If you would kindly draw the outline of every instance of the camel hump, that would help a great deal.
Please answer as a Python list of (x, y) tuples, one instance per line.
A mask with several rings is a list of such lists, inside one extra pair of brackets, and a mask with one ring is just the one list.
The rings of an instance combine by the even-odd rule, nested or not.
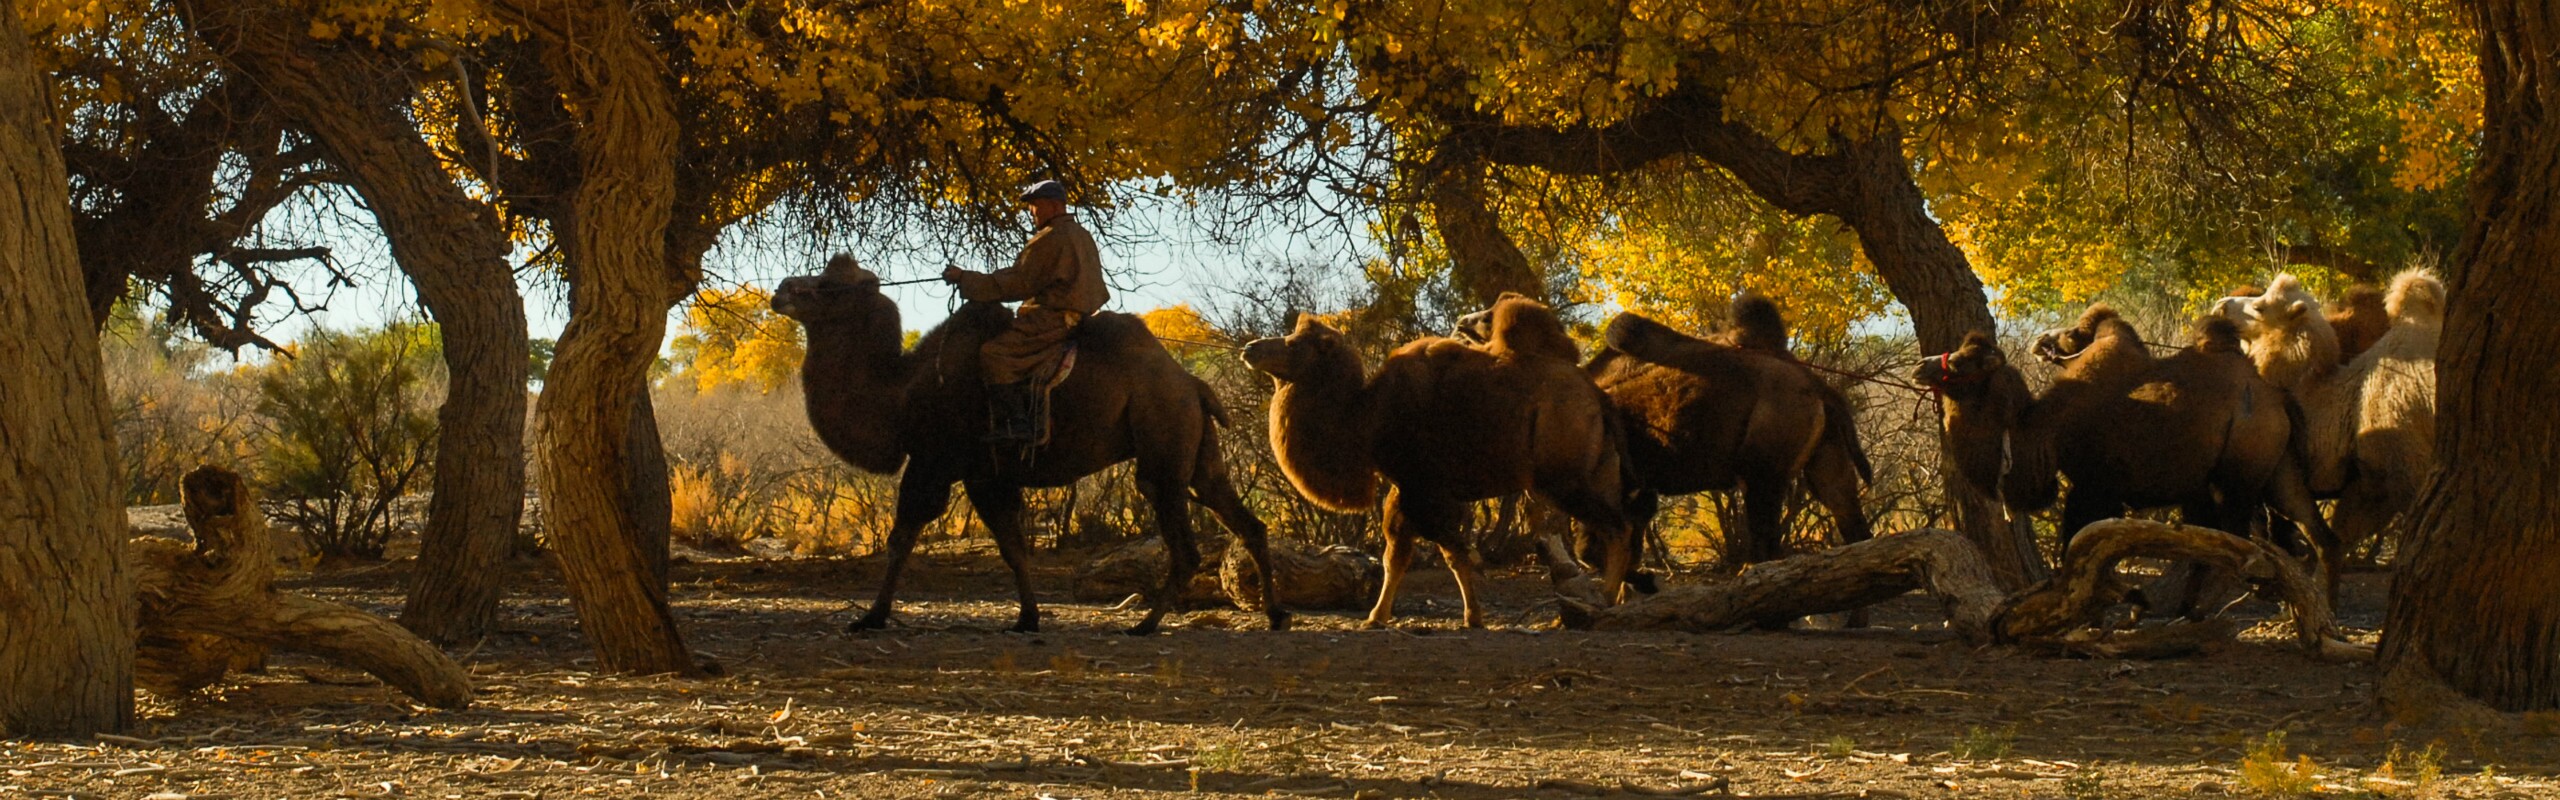
[(1659, 323), (1632, 312), (1621, 312), (1604, 328), (1603, 341), (1608, 347), (1646, 361), (1662, 363), (1673, 357), (1681, 345), (1696, 343), (1695, 339)]
[(1730, 342), (1733, 346), (1782, 353), (1788, 352), (1789, 333), (1787, 324), (1776, 303), (1768, 297), (1750, 289), (1745, 289), (1733, 296), (1729, 309)]
[(2439, 278), (2430, 270), (2423, 268), (2414, 268), (2399, 273), (2392, 280), (2385, 304), (2390, 317), (2395, 322), (2408, 321), (2420, 324), (2440, 326), (2443, 320), (2445, 297), (2445, 288)]
[(2242, 337), (2238, 324), (2226, 316), (2214, 315), (2200, 319), (2193, 348), (2202, 352), (2239, 354), (2243, 352)]
[(1493, 307), (1490, 347), (1497, 353), (1525, 353), (1559, 358), (1569, 362), (1579, 361), (1579, 349), (1566, 332), (1562, 322), (1550, 307), (1519, 294), (1505, 293)]

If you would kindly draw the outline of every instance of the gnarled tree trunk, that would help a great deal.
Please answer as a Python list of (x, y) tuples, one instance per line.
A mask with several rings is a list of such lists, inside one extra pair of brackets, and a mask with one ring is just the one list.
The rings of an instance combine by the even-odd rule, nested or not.
[(666, 239), (672, 217), (678, 130), (664, 68), (631, 7), (612, 0), (500, 6), (536, 31), (550, 73), (557, 76), (574, 117), (580, 176), (565, 214), (568, 224), (554, 229), (571, 274), (571, 316), (559, 343), (536, 414), (545, 520), (584, 630), (604, 670), (640, 673), (697, 671), (680, 635), (634, 510), (629, 469), (634, 398), (663, 338), (665, 311), (682, 290), (669, 279)]
[(451, 644), (488, 631), (495, 618), (504, 582), (504, 563), (522, 515), (524, 476), (522, 422), (526, 408), (527, 324), (508, 258), (510, 244), (496, 211), (461, 191), (407, 115), (414, 91), (393, 66), (337, 43), (311, 40), (303, 13), (259, 0), (213, 0), (194, 6), (193, 27), (238, 71), (265, 90), (293, 124), (321, 143), (375, 215), (396, 260), (439, 325), (450, 383), (440, 414), (433, 492), (402, 624), (431, 640)]
[(2560, 373), (2550, 366), (2560, 355), (2560, 321), (2545, 306), (2560, 289), (2560, 133), (2560, 25), (2560, 8), (2544, 2), (2477, 0), (2471, 7), (2478, 23), (2485, 135), (2471, 185), (2472, 219), (2446, 277), (2450, 302), (2438, 355), (2439, 405), (2436, 477), (2409, 514), (2410, 525), (2384, 631), (2382, 700), (2398, 715), (2413, 720), (2452, 710), (2560, 710), (2560, 580), (2560, 402)]
[(184, 478), (185, 515), (196, 540), (192, 546), (162, 537), (138, 537), (127, 543), (140, 599), (139, 664), (144, 684), (164, 692), (182, 692), (209, 685), (245, 659), (252, 663), (265, 647), (307, 653), (368, 672), (419, 701), (445, 708), (465, 708), (473, 695), (467, 671), (432, 644), (383, 619), (351, 607), (274, 590), (273, 538), (246, 485), (234, 472), (202, 466)]
[(65, 169), (19, 19), (17, 0), (0, 0), (0, 735), (51, 736), (122, 730), (131, 723), (134, 615), (130, 579), (120, 553), (125, 531), (96, 331), (90, 320), (71, 224)]

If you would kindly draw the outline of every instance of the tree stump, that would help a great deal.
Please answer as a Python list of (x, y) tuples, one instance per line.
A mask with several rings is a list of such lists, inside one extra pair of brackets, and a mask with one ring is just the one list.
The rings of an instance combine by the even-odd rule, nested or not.
[(254, 665), (267, 648), (311, 654), (367, 672), (422, 703), (445, 708), (461, 708), (469, 704), (472, 692), (467, 671), (437, 648), (391, 622), (347, 606), (275, 591), (272, 540), (247, 486), (235, 473), (203, 466), (183, 479), (184, 512), (195, 539), (193, 546), (157, 537), (137, 537), (126, 544), (139, 596), (138, 677), (143, 686), (165, 694), (209, 686), (231, 670)]
[[(1078, 569), (1072, 583), (1071, 596), (1079, 602), (1117, 602), (1134, 594), (1143, 595), (1161, 586), (1167, 573), (1166, 550), (1162, 538), (1149, 536), (1108, 551), (1094, 558)], [(1219, 584), (1218, 570), (1209, 568), (1204, 559), (1203, 568), (1195, 570), (1182, 598), (1187, 605), (1228, 603), (1225, 591)]]
[[(1379, 559), (1350, 546), (1334, 545), (1310, 552), (1289, 544), (1274, 541), (1269, 548), (1276, 566), (1275, 581), (1277, 599), (1287, 609), (1319, 609), (1364, 610), (1375, 601), (1384, 572)], [(1247, 550), (1232, 543), (1226, 550), (1218, 576), (1226, 597), (1241, 610), (1262, 611), (1258, 574)]]

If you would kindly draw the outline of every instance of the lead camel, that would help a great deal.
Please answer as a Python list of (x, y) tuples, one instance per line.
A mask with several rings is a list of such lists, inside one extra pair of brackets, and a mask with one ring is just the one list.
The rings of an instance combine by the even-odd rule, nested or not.
[(1014, 576), (1021, 604), (1014, 631), (1037, 631), (1039, 615), (1028, 575), (1028, 544), (1022, 528), (1023, 489), (1061, 486), (1134, 457), (1139, 488), (1149, 501), (1169, 554), (1167, 582), (1154, 593), (1151, 610), (1130, 634), (1152, 633), (1168, 611), (1176, 610), (1198, 560), (1190, 526), (1189, 504), (1207, 507), (1244, 541), (1257, 566), (1267, 616), (1273, 630), (1286, 628), (1290, 617), (1276, 602), (1265, 526), (1243, 506), (1232, 485), (1214, 431), (1227, 417), (1207, 385), (1183, 369), (1137, 318), (1098, 312), (1075, 334), (1078, 353), (1072, 372), (1051, 394), (1052, 436), (1027, 463), (982, 442), (989, 426), (984, 386), (976, 379), (979, 344), (1011, 324), (1012, 313), (999, 303), (975, 302), (963, 306), (907, 350), (896, 304), (881, 293), (879, 277), (839, 254), (820, 275), (786, 278), (775, 291), (772, 308), (804, 325), (809, 347), (801, 374), (811, 423), (827, 447), (860, 470), (901, 476), (885, 574), (877, 599), (853, 630), (883, 628), (891, 613), (899, 575), (923, 527), (944, 513), (953, 483), (962, 483)]

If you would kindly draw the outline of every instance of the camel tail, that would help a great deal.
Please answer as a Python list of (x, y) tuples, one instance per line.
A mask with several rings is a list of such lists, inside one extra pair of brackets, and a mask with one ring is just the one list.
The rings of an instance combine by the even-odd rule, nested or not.
[(1194, 384), (1204, 412), (1217, 428), (1233, 427), (1232, 419), (1214, 390), (1207, 382), (1196, 376), (1189, 376)]
[(1875, 479), (1871, 462), (1857, 434), (1854, 411), (1843, 394), (1828, 384), (1820, 384), (1825, 408), (1825, 420), (1824, 445), (1843, 448), (1856, 470), (1862, 483), (1872, 485)]

